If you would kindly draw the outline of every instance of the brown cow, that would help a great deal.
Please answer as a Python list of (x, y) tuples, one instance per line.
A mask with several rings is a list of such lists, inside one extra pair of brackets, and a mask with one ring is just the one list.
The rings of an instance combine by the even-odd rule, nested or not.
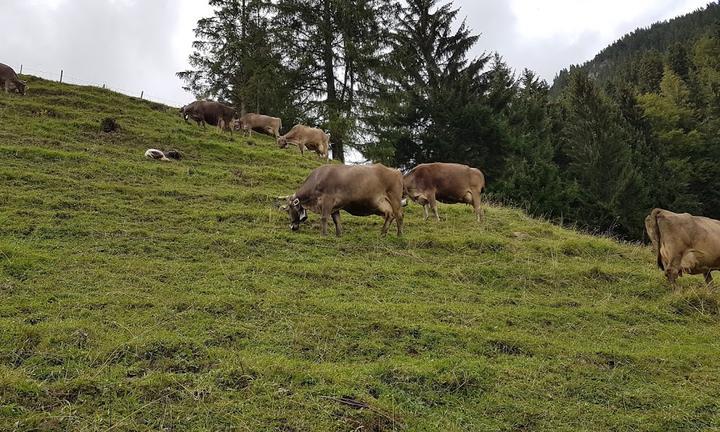
[(398, 237), (402, 235), (403, 220), (402, 196), (403, 192), (402, 177), (400, 171), (379, 165), (350, 166), (344, 165), (326, 165), (314, 170), (295, 194), (287, 198), (287, 205), (282, 208), (288, 212), (291, 223), (290, 228), (294, 231), (299, 230), (301, 223), (307, 220), (306, 208), (321, 215), (321, 231), (323, 236), (327, 235), (328, 218), (332, 217), (336, 230), (336, 235), (341, 237), (340, 209), (353, 215), (360, 216), (380, 215), (386, 219), (381, 232), (385, 236), (392, 221), (396, 220)]
[(15, 72), (11, 67), (4, 64), (0, 63), (0, 84), (4, 89), (7, 94), (12, 90), (17, 92), (22, 95), (25, 95), (26, 93), (27, 86), (25, 82), (20, 80)]
[(440, 220), (437, 208), (437, 201), (450, 204), (459, 203), (466, 203), (472, 205), (477, 216), (478, 223), (484, 215), (481, 205), (481, 194), (485, 188), (485, 179), (483, 173), (479, 170), (465, 165), (445, 163), (420, 164), (403, 177), (406, 194), (414, 201), (424, 207), (425, 219), (429, 219), (428, 208), (432, 209), (437, 220)]
[(327, 160), (329, 160), (330, 135), (320, 129), (301, 125), (295, 125), (288, 133), (277, 138), (277, 142), (280, 148), (287, 148), (288, 144), (298, 145), (302, 155), (304, 153), (305, 148), (315, 151), (319, 156), (323, 157)]
[(280, 135), (280, 131), (282, 127), (282, 122), (280, 118), (273, 117), (254, 113), (246, 113), (239, 118), (235, 123), (234, 127), (238, 130), (242, 130), (245, 135), (252, 136), (252, 130), (260, 130), (276, 138), (277, 139)]
[(231, 125), (233, 121), (237, 116), (235, 110), (231, 107), (215, 101), (196, 101), (184, 107), (179, 111), (187, 123), (188, 117), (204, 127), (208, 124), (216, 126), (221, 130), (228, 130), (232, 133)]
[(646, 230), (652, 242), (659, 268), (664, 271), (667, 278), (673, 287), (677, 289), (677, 278), (685, 273), (691, 275), (704, 274), (706, 283), (712, 284), (712, 271), (720, 270), (720, 221), (688, 214), (679, 214), (661, 209), (654, 209), (645, 220)]

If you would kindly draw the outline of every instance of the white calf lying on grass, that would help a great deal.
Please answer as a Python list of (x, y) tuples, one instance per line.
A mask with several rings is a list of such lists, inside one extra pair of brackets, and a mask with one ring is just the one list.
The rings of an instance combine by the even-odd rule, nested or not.
[(162, 151), (155, 149), (148, 149), (145, 153), (145, 157), (152, 159), (166, 161), (170, 161), (170, 159), (166, 157), (164, 153)]
[(182, 159), (182, 154), (174, 149), (164, 153), (163, 151), (156, 149), (148, 149), (145, 153), (145, 157), (152, 159), (164, 161), (170, 161), (171, 159), (178, 160)]

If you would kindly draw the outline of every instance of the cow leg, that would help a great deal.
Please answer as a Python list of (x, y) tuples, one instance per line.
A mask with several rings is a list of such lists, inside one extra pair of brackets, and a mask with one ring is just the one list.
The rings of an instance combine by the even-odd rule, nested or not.
[(395, 218), (397, 226), (397, 234), (400, 238), (403, 234), (404, 216), (404, 212), (401, 204), (400, 207), (396, 209), (395, 210)]
[(328, 220), (331, 216), (331, 209), (325, 206), (321, 206), (321, 230), (322, 236), (327, 236), (327, 230)]
[(393, 216), (390, 214), (385, 213), (387, 214), (384, 215), (385, 220), (381, 233), (383, 237), (386, 236), (389, 229), (389, 227), (393, 220)]
[(322, 215), (321, 218), (321, 233), (323, 237), (327, 236), (327, 232), (328, 218), (326, 215)]
[(340, 215), (339, 211), (335, 211), (337, 212), (332, 213), (332, 218), (335, 225), (336, 231), (336, 236), (341, 238), (342, 234), (342, 229), (340, 219)]
[(472, 195), (472, 204), (474, 208), (475, 213), (477, 217), (477, 221), (480, 222), (483, 220), (484, 216), (484, 212), (482, 208), (481, 207), (481, 200), (480, 193), (478, 192), (473, 192)]
[(304, 155), (305, 145), (303, 143), (299, 143), (298, 146), (301, 153), (301, 155), (305, 156)]
[(677, 291), (679, 288), (679, 284), (678, 286), (677, 280), (679, 276), (679, 271), (672, 268), (668, 268), (665, 273), (667, 278), (671, 285), (674, 291)]
[(437, 202), (435, 198), (434, 194), (429, 197), (428, 198), (428, 204), (431, 208), (438, 223), (439, 221), (440, 223), (440, 219), (437, 207)]
[(423, 206), (424, 212), (424, 218), (426, 222), (429, 218), (429, 206), (428, 204), (424, 204)]

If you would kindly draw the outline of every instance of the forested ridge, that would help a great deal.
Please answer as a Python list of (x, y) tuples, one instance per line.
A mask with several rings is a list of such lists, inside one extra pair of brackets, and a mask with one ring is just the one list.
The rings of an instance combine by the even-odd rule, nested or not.
[[(579, 66), (594, 78), (603, 83), (620, 78), (633, 81), (640, 79), (639, 74), (640, 64), (645, 63), (656, 54), (663, 53), (667, 55), (669, 51), (678, 49), (677, 45), (692, 45), (700, 38), (706, 35), (709, 29), (716, 25), (720, 20), (720, 4), (712, 2), (705, 8), (699, 9), (693, 12), (670, 20), (654, 23), (647, 27), (639, 28), (632, 32), (625, 35), (609, 46), (598, 53), (595, 58)], [(570, 70), (579, 67), (575, 65), (561, 71), (553, 84), (553, 91), (558, 91), (565, 87)]]
[(334, 157), (343, 161), (348, 146), (358, 150), (369, 160), (408, 170), (420, 163), (438, 161), (463, 163), (483, 169), (488, 180), (488, 191), (495, 199), (522, 206), (532, 213), (597, 232), (609, 232), (630, 239), (642, 239), (644, 217), (654, 206), (720, 218), (718, 118), (720, 107), (720, 6), (715, 2), (689, 15), (634, 31), (601, 52), (592, 62), (561, 71), (552, 87), (530, 70), (513, 71), (498, 52), (472, 57), (471, 52), (483, 29), (471, 29), (463, 22), (463, 11), (450, 1), (410, 0), (401, 3), (382, 0), (210, 0), (216, 13), (198, 23), (190, 70), (179, 74), (199, 97), (215, 97), (232, 103), (243, 111), (256, 111), (282, 117), (286, 128), (302, 121), (331, 131)]

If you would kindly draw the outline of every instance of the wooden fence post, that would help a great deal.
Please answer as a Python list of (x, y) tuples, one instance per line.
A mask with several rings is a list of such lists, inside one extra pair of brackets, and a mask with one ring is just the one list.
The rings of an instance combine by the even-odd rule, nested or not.
[(144, 95), (144, 91), (141, 91), (140, 99), (142, 100)]
[(62, 70), (61, 69), (60, 80), (59, 82), (62, 83), (63, 81), (63, 79), (64, 71)]
[(24, 73), (23, 72), (23, 66), (21, 63), (20, 70), (20, 74)]

